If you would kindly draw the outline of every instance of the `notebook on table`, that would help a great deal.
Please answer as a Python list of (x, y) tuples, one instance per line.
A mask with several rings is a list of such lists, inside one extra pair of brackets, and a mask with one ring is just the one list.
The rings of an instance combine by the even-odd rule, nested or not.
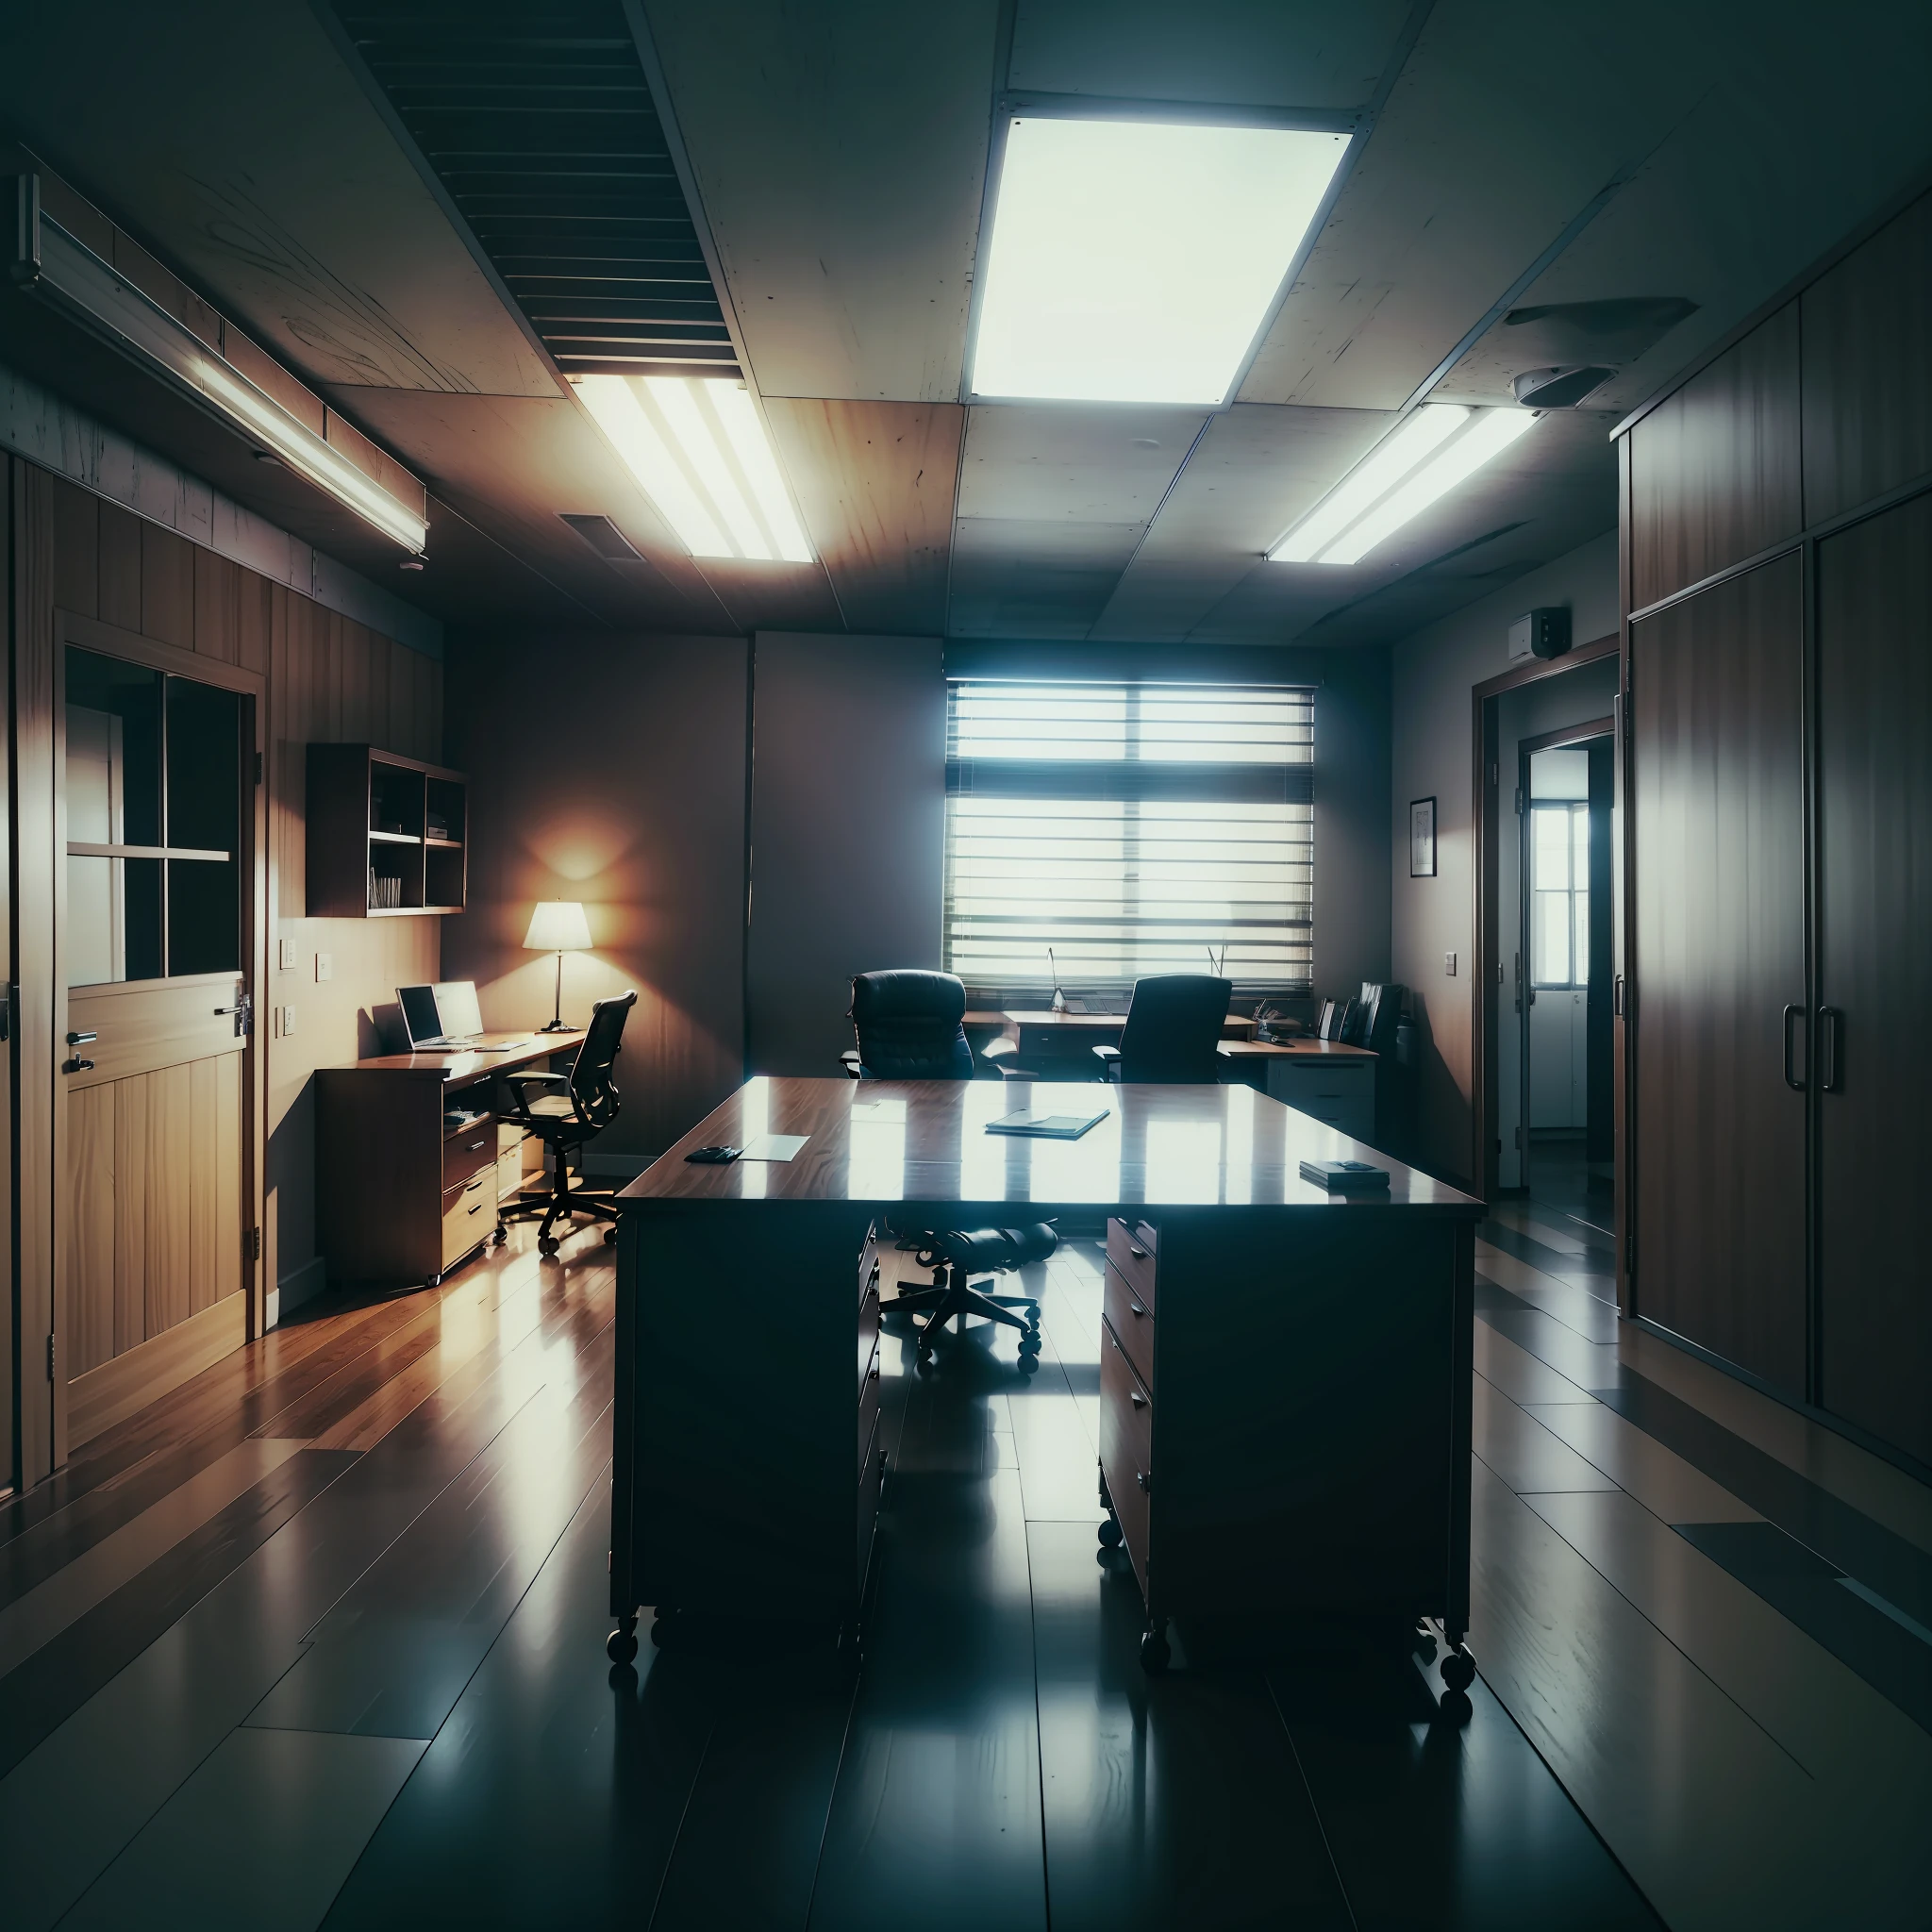
[(1111, 1109), (1105, 1108), (1091, 1114), (1044, 1114), (1023, 1110), (988, 1123), (987, 1132), (1032, 1138), (1076, 1140), (1108, 1116)]

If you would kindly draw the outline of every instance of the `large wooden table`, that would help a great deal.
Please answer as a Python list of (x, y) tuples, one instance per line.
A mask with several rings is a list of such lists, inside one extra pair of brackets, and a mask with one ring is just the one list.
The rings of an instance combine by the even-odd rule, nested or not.
[[(1166, 1624), (1280, 1628), (1341, 1615), (1405, 1626), (1435, 1615), (1457, 1645), (1467, 1627), (1474, 1226), (1480, 1204), (1244, 1087), (1032, 1085), (1023, 1102), (1035, 1110), (1112, 1109), (1077, 1142), (1015, 1139), (984, 1131), (1017, 1097), (993, 1082), (909, 1083), (762, 1078), (747, 1083), (621, 1194), (611, 1590), (614, 1657), (633, 1653), (640, 1607), (741, 1618), (758, 1610), (856, 1624), (864, 1599), (879, 1482), (876, 1246), (893, 1230), (1106, 1220), (1108, 1250), (1102, 1373), (1102, 1490), (1148, 1603), (1150, 1661), (1164, 1659)], [(1386, 1194), (1334, 1196), (1299, 1177), (1301, 1159), (1353, 1158), (1390, 1169)], [(688, 1164), (688, 1151), (772, 1132), (810, 1137), (791, 1163)]]

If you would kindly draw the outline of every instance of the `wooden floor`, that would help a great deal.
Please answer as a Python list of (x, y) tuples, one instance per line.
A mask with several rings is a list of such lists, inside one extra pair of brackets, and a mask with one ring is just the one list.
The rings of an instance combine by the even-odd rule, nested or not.
[(1337, 1648), (1275, 1670), (1140, 1672), (1134, 1587), (1094, 1546), (1100, 1264), (1077, 1243), (1038, 1272), (1046, 1341), (1037, 1374), (977, 1326), (916, 1376), (905, 1335), (885, 1346), (899, 1426), (867, 1657), (856, 1682), (825, 1649), (732, 1638), (697, 1651), (645, 1652), (635, 1680), (608, 1674), (604, 1639), (613, 1276), (594, 1234), (546, 1262), (520, 1241), (434, 1291), (356, 1307), (324, 1304), (101, 1439), (56, 1484), (0, 1508), (0, 1923), (7, 1926), (625, 1925), (669, 1927), (1778, 1927), (1924, 1925), (1932, 1887), (1931, 1602), (1932, 1491), (1613, 1316), (1601, 1236), (1558, 1209), (1504, 1208), (1482, 1229), (1475, 1419), (1474, 1720), (1460, 1732), (1431, 1724), (1423, 1679), (1400, 1660)]

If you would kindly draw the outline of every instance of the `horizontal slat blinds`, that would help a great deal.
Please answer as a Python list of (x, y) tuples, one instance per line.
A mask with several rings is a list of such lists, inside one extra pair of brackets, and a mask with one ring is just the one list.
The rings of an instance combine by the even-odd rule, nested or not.
[(1049, 984), (1049, 945), (1063, 985), (1105, 989), (1160, 972), (1206, 971), (1225, 946), (1225, 974), (1245, 989), (1305, 991), (1311, 980), (1313, 692), (1308, 689), (1135, 683), (1058, 684), (957, 679), (949, 689), (944, 950), (948, 968), (976, 989)]

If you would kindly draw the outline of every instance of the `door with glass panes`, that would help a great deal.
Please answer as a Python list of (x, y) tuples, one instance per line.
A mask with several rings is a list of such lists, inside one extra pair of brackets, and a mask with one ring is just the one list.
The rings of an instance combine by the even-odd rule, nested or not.
[(58, 776), (56, 972), (65, 1008), (57, 1038), (55, 1257), (58, 1455), (63, 1455), (226, 1353), (245, 1338), (253, 1267), (253, 1002), (256, 946), (256, 717), (258, 679), (175, 649), (68, 625), (58, 654), (56, 772)]

